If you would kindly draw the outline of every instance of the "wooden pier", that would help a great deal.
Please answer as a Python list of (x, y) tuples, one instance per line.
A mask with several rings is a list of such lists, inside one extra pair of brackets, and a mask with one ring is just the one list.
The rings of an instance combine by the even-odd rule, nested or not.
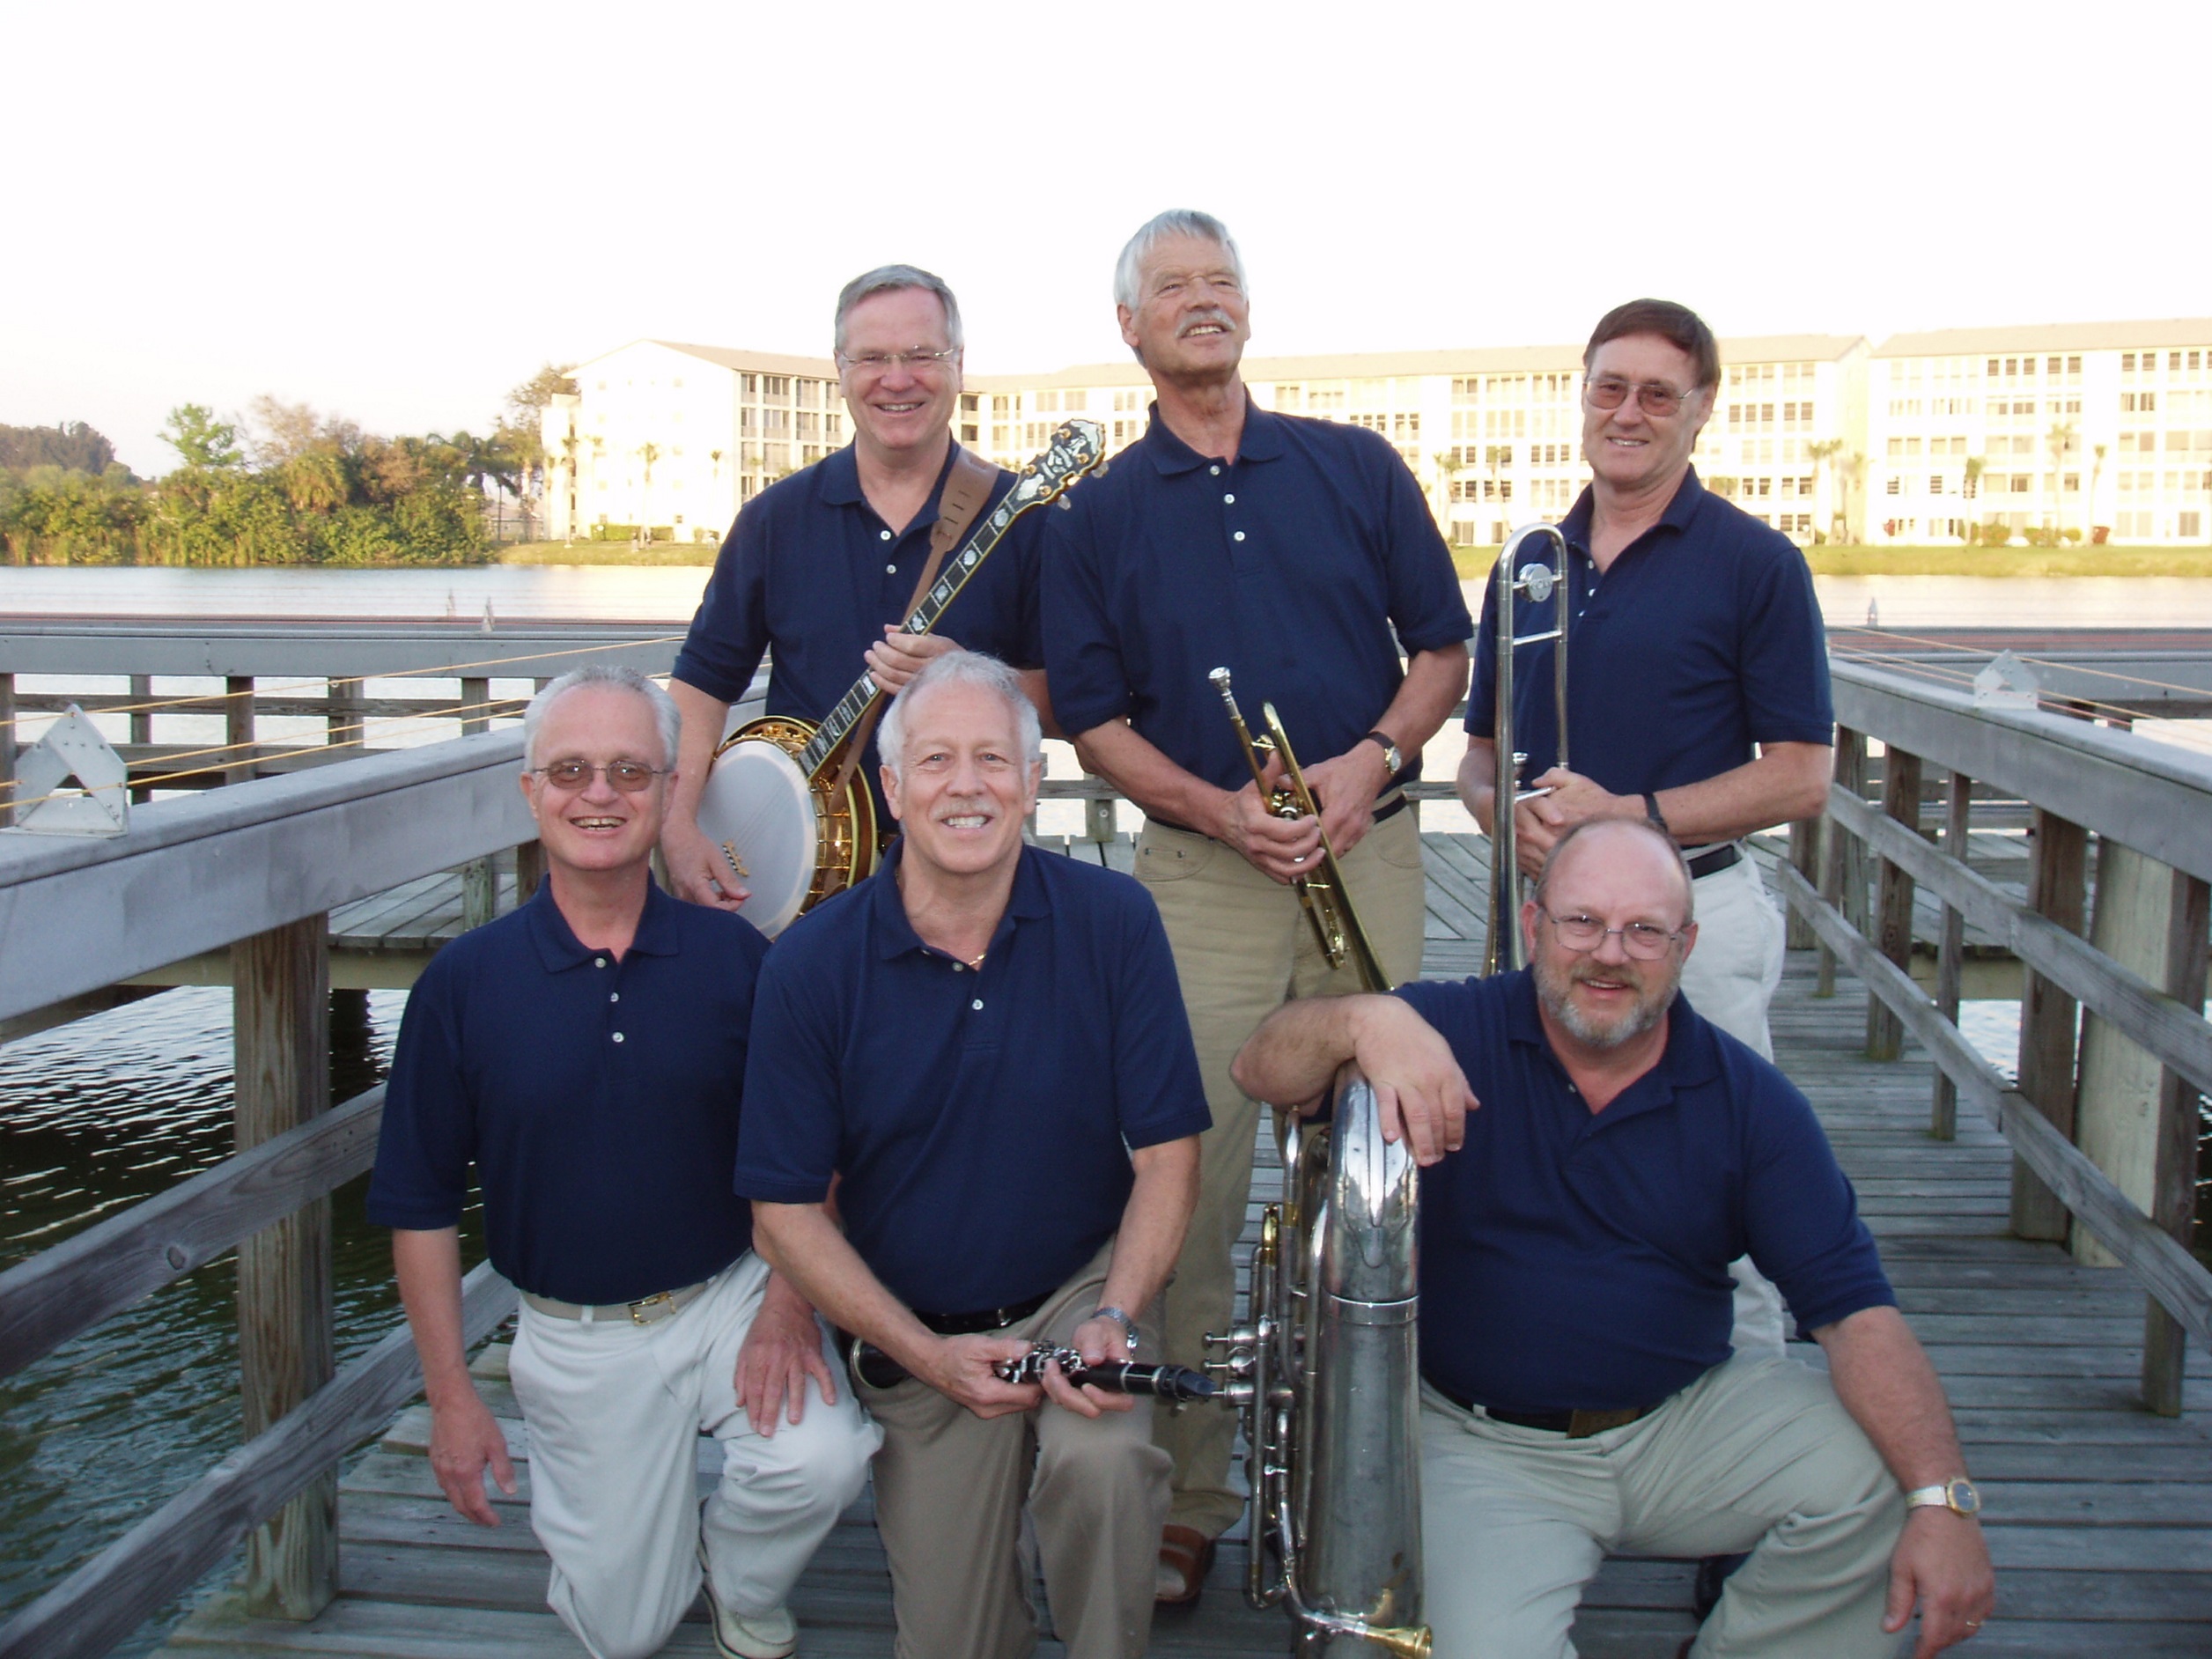
[[(1813, 953), (1794, 951), (1773, 1015), (1779, 1061), (1810, 1095), (1853, 1180), (1906, 1309), (1942, 1371), (1987, 1503), (1987, 1531), (1999, 1570), (1999, 1613), (1968, 1651), (1985, 1655), (2202, 1655), (2212, 1642), (2212, 1365), (2197, 1353), (2186, 1364), (2187, 1412), (2179, 1420), (2149, 1415), (2138, 1399), (2143, 1299), (2127, 1274), (2079, 1266), (2062, 1248), (2007, 1236), (2011, 1154), (1994, 1129), (1966, 1121), (1949, 1144), (1928, 1136), (1931, 1066), (1915, 1050), (1891, 1064), (1865, 1058), (1866, 993), (1854, 979), (1817, 999)], [(317, 1655), (328, 1659), (568, 1659), (582, 1652), (542, 1604), (547, 1565), (527, 1526), (527, 1449), (505, 1375), (505, 1346), (495, 1341), (476, 1362), (480, 1382), (525, 1471), (517, 1499), (494, 1498), (505, 1524), (484, 1531), (453, 1516), (426, 1469), (427, 1408), (411, 1405), (341, 1480), (338, 1599), (306, 1624), (245, 1617), (234, 1596), (218, 1596), (175, 1631), (166, 1651), (175, 1659)], [(804, 1655), (856, 1659), (891, 1653), (890, 1586), (865, 1497), (843, 1518), (795, 1595)], [(1693, 1625), (1691, 1563), (1622, 1559), (1608, 1561), (1586, 1601), (1575, 1640), (1589, 1659), (1669, 1659)], [(1282, 1654), (1287, 1628), (1280, 1613), (1250, 1611), (1240, 1599), (1243, 1544), (1223, 1548), (1200, 1606), (1161, 1616), (1151, 1650), (1163, 1659)], [(1448, 977), (1473, 970), (1487, 880), (1480, 842), (1430, 835), (1427, 974)], [(712, 1653), (697, 1609), (665, 1651)], [(1118, 865), (1129, 845), (1075, 841), (1070, 852)], [(1279, 1185), (1264, 1147), (1254, 1211)], [(701, 1482), (713, 1478), (713, 1442), (702, 1441)]]

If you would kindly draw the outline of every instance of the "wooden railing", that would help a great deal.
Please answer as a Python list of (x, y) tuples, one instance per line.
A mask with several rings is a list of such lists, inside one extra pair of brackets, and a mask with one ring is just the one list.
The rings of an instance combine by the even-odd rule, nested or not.
[[(2201, 1093), (2212, 1093), (2212, 1028), (2204, 1018), (2212, 845), (2212, 758), (2040, 710), (1979, 706), (1971, 694), (1857, 664), (1835, 663), (1836, 776), (1825, 819), (1795, 827), (1790, 861), (1778, 872), (1784, 896), (1822, 947), (1824, 989), (1838, 960), (1869, 987), (1868, 1051), (1894, 1058), (1909, 1030), (1938, 1067), (1929, 1132), (1949, 1139), (1962, 1097), (2002, 1132), (2015, 1156), (2011, 1220), (2019, 1237), (2068, 1242), (2082, 1259), (2125, 1267), (2148, 1291), (2142, 1396), (2151, 1411), (2179, 1415), (2186, 1333), (2212, 1344), (2212, 1275), (2191, 1253)], [(1957, 1028), (1965, 933), (1969, 925), (2006, 943), (2024, 968), (2017, 1084), (1989, 1065)], [(1966, 864), (1968, 801), (1979, 786), (2028, 802), (2031, 866), (2026, 899), (2016, 899)], [(1915, 889), (1922, 886), (1942, 902), (1936, 995), (1931, 999), (1908, 975)], [(1942, 839), (1921, 823), (1929, 769), (1948, 774)], [(1884, 746), (1881, 800), (1867, 798), (1868, 739)], [(2096, 841), (2094, 895), (2087, 877), (2090, 837)]]

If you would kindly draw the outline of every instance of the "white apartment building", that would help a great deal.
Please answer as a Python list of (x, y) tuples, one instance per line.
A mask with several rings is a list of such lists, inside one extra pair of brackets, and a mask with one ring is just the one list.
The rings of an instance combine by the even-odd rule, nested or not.
[(2024, 535), (2127, 544), (2212, 542), (2212, 318), (1949, 330), (1894, 336), (1874, 353), (1868, 365), (1869, 540), (1878, 542), (1961, 542)]

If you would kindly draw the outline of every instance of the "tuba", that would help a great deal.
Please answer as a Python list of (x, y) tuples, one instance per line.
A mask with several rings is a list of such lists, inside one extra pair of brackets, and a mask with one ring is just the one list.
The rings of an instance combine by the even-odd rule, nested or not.
[[(1554, 640), (1553, 673), (1557, 738), (1555, 765), (1567, 766), (1569, 555), (1563, 535), (1554, 524), (1537, 521), (1516, 531), (1502, 549), (1493, 571), (1494, 674), (1493, 756), (1493, 817), (1491, 836), (1492, 904), (1483, 974), (1526, 966), (1525, 945), (1519, 929), (1520, 890), (1514, 809), (1521, 801), (1546, 792), (1522, 788), (1520, 773), (1528, 756), (1514, 748), (1514, 653), (1516, 647)], [(1525, 636), (1516, 633), (1516, 599), (1523, 594), (1531, 603), (1542, 604), (1557, 592), (1554, 627)], [(1546, 537), (1553, 543), (1553, 564), (1515, 564), (1520, 548), (1532, 537)]]
[[(1338, 1088), (1331, 1124), (1295, 1127), (1277, 1117), (1288, 1177), (1285, 1201), (1266, 1206), (1252, 1267), (1245, 1324), (1206, 1340), (1219, 1399), (1240, 1412), (1245, 1438), (1250, 1545), (1245, 1596), (1255, 1607), (1284, 1604), (1294, 1622), (1294, 1654), (1387, 1654), (1427, 1659), (1432, 1637), (1423, 1623), (1418, 1419), (1416, 1229), (1419, 1172), (1408, 1144), (1386, 1141), (1373, 1088), (1348, 1069)], [(1392, 989), (1354, 911), (1325, 833), (1316, 872), (1296, 881), (1302, 906), (1331, 965), (1352, 962), (1368, 992)], [(1281, 759), (1286, 780), (1273, 807), (1283, 816), (1319, 815), (1274, 708), (1264, 704), (1267, 735), (1255, 740), (1237, 708), (1226, 668), (1212, 673), (1263, 793), (1268, 794), (1262, 749)]]

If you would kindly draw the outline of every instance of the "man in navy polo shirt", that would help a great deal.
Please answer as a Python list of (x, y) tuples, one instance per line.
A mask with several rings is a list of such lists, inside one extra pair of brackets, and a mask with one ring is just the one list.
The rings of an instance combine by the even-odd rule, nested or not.
[[(927, 637), (899, 632), (927, 557), (957, 453), (949, 425), (961, 391), (963, 337), (957, 301), (942, 279), (911, 265), (888, 265), (854, 277), (838, 296), (833, 339), (841, 390), (854, 428), (852, 445), (777, 483), (742, 507), (726, 541), (673, 671), (670, 689), (684, 716), (678, 782), (663, 837), (664, 857), (677, 894), (696, 903), (735, 910), (748, 895), (696, 822), (698, 800), (734, 704), (744, 695), (765, 653), (773, 654), (764, 712), (820, 723), (865, 672), (893, 693), (926, 660), (960, 643), (1001, 657), (1024, 669), (1030, 695), (1045, 708), (1036, 617), (1037, 513), (1018, 519)], [(879, 824), (884, 816), (872, 738), (859, 772), (876, 792)], [(1013, 486), (1014, 476), (1001, 471), (976, 522)]]
[[(1419, 1223), (1425, 1610), (1441, 1655), (1564, 1656), (1580, 1593), (1608, 1550), (1685, 1555), (1751, 1551), (1686, 1655), (1885, 1657), (1918, 1604), (1921, 1659), (1972, 1633), (1994, 1605), (1991, 1568), (1942, 1384), (1900, 1315), (1852, 1193), (1806, 1101), (1772, 1065), (1705, 1020), (1678, 993), (1684, 962), (1700, 942), (1692, 878), (1671, 841), (1642, 821), (1598, 821), (1562, 836), (1520, 918), (1530, 944), (1530, 970), (1285, 1008), (1257, 1032), (1236, 1061), (1240, 1081), (1265, 1100), (1309, 1107), (1347, 1058), (1361, 1066), (1423, 1165)], [(1730, 1261), (1746, 1252), (1778, 1281), (1830, 1364), (1827, 1375), (1773, 1353), (1730, 1353)]]
[[(547, 856), (547, 879), (531, 902), (440, 951), (413, 988), (394, 1057), (367, 1213), (394, 1230), (394, 1265), (433, 1412), (430, 1465), (457, 1513), (484, 1526), (499, 1523), (483, 1485), (487, 1466), (506, 1493), (517, 1488), (500, 1430), (473, 1386), (461, 1342), (459, 1223), (475, 1166), (491, 1263), (523, 1293), (510, 1376), (531, 1435), (532, 1526), (552, 1559), (548, 1603), (593, 1655), (625, 1659), (658, 1651), (706, 1581), (719, 1653), (775, 1659), (796, 1646), (785, 1595), (840, 1512), (859, 1492), (878, 1435), (839, 1390), (814, 1311), (749, 1249), (749, 1214), (729, 1191), (755, 982), (767, 944), (747, 921), (674, 902), (653, 885), (647, 868), (671, 783), (679, 715), (667, 694), (632, 670), (592, 667), (557, 678), (527, 711), (523, 784)], [(722, 1478), (701, 1511), (697, 1486), (698, 1436), (704, 1431), (721, 1443)]]
[(1037, 715), (1006, 666), (965, 651), (937, 658), (908, 683), (883, 721), (884, 788), (903, 831), (882, 871), (820, 907), (783, 936), (762, 976), (755, 1015), (735, 1186), (753, 1199), (760, 1247), (828, 1316), (910, 1374), (893, 1387), (855, 1384), (887, 1438), (874, 1471), (876, 1516), (890, 1566), (902, 1659), (1023, 1659), (1038, 1640), (1017, 1550), (1024, 1505), (1033, 1519), (1056, 1634), (1073, 1659), (1135, 1659), (1147, 1647), (1156, 1547), (1168, 1502), (1168, 1456), (1153, 1445), (1148, 1407), (1047, 1373), (1043, 1387), (1003, 1382), (992, 1368), (1043, 1338), (1078, 1348), (1088, 1360), (1156, 1355), (1156, 1308), (1191, 1213), (1206, 1110), (1168, 947), (1154, 907), (1128, 877), (1022, 844), (1042, 768)]
[[(1136, 868), (1160, 907), (1186, 999), (1214, 1126), (1206, 1139), (1200, 1200), (1166, 1306), (1168, 1357), (1197, 1366), (1205, 1332), (1227, 1329), (1233, 1309), (1232, 1248), (1243, 1226), (1258, 1110), (1229, 1080), (1229, 1059), (1257, 1022), (1286, 998), (1357, 989), (1352, 968), (1332, 971), (1317, 949), (1289, 882), (1307, 870), (1324, 826), (1362, 921), (1394, 980), (1419, 971), (1425, 902), (1418, 824), (1401, 786), (1419, 775), (1420, 750), (1465, 689), (1470, 622), (1449, 552), (1411, 472), (1382, 437), (1357, 427), (1279, 415), (1253, 407), (1238, 372), (1250, 319), (1241, 259), (1224, 225), (1208, 215), (1178, 210), (1148, 222), (1123, 250), (1115, 282), (1118, 323), (1157, 392), (1149, 431), (1108, 476), (1070, 495), (1071, 512), (1053, 516), (1044, 567), (1045, 649), (1056, 713), (1084, 760), (1146, 811)], [(1217, 1537), (1243, 1508), (1228, 1478), (1234, 1426), (1224, 1413), (1182, 1412), (1156, 1425), (1176, 1463), (1174, 1511), (1161, 1546), (1161, 1595), (1173, 1603), (1196, 1598)], [(1246, 711), (1273, 702), (1322, 807), (1323, 826), (1271, 815), (1207, 675), (1227, 666)]]

